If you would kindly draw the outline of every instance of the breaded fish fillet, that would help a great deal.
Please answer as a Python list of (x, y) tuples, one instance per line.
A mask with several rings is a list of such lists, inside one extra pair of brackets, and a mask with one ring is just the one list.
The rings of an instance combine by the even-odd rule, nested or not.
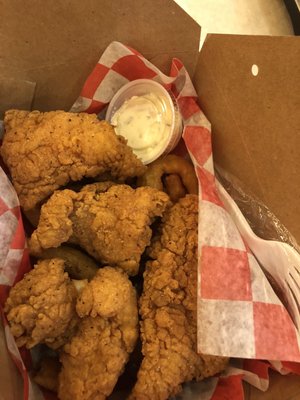
[(78, 299), (76, 307), (78, 315), (82, 318), (78, 326), (78, 330), (69, 343), (65, 345), (60, 357), (62, 368), (59, 378), (59, 384), (58, 397), (62, 400), (103, 400), (110, 395), (129, 358), (129, 354), (133, 351), (138, 335), (138, 317), (136, 292), (126, 274), (117, 268), (105, 267), (100, 269), (92, 281), (85, 286)]
[(40, 220), (37, 228), (33, 233), (29, 243), (31, 253), (38, 256), (43, 249), (60, 246), (64, 242), (69, 241), (80, 246), (101, 263), (120, 267), (130, 275), (137, 275), (141, 256), (145, 249), (150, 243), (152, 232), (150, 226), (156, 218), (162, 216), (165, 210), (169, 205), (169, 198), (167, 194), (156, 189), (148, 187), (134, 189), (127, 185), (114, 185), (109, 188), (109, 184), (102, 183), (87, 186), (79, 193), (69, 190), (56, 191), (42, 207)]
[(17, 192), (22, 207), (26, 210), (32, 209), (39, 203), (51, 195), (55, 190), (71, 181), (78, 181), (85, 177), (95, 177), (108, 172), (112, 178), (123, 180), (129, 177), (139, 176), (144, 173), (145, 168), (141, 162), (127, 145), (125, 139), (116, 135), (112, 126), (105, 121), (98, 121), (96, 114), (76, 113), (70, 113), (62, 111), (41, 112), (37, 111), (30, 112), (17, 110), (10, 110), (5, 113), (4, 122), (5, 132), (0, 154), (11, 172), (13, 184)]
[(144, 356), (138, 375), (137, 381), (129, 400), (165, 400), (179, 392), (183, 383), (194, 379), (198, 380), (215, 374), (224, 369), (227, 363), (226, 358), (197, 354), (197, 251), (198, 199), (196, 195), (187, 195), (165, 213), (162, 221), (161, 232), (153, 241), (149, 254), (154, 260), (147, 263), (144, 275), (144, 287), (140, 302), (142, 351)]

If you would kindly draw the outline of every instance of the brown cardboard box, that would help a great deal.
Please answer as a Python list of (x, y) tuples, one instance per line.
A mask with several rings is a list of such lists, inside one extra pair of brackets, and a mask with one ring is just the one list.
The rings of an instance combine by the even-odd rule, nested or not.
[[(204, 111), (212, 123), (214, 152), (215, 159), (220, 165), (243, 181), (277, 216), (300, 243), (300, 187), (299, 183), (300, 155), (300, 37), (210, 35), (207, 39), (199, 56), (194, 81)], [(258, 66), (258, 75), (254, 77), (251, 71), (254, 64)]]
[[(201, 105), (212, 123), (215, 160), (249, 186), (252, 191), (272, 209), (300, 243), (300, 187), (299, 183), (300, 159), (300, 37), (268, 37), (213, 35), (208, 37), (200, 54), (198, 55), (200, 27), (171, 0), (85, 0), (58, 0), (54, 2), (39, 0), (11, 0), (1, 2), (0, 48), (0, 87), (1, 99), (0, 112), (12, 106), (45, 110), (56, 109), (69, 109), (78, 94), (85, 79), (94, 66), (105, 47), (115, 39), (136, 48), (166, 73), (172, 57), (178, 57), (183, 61), (194, 80), (199, 96)], [(246, 400), (264, 399), (293, 400), (300, 398), (300, 377), (272, 375), (270, 390), (264, 394), (246, 386)], [(0, 374), (1, 387), (9, 382), (11, 367), (9, 361)], [(253, 77), (251, 70), (253, 64), (258, 65), (258, 75)], [(20, 392), (16, 392), (11, 398), (20, 399)]]

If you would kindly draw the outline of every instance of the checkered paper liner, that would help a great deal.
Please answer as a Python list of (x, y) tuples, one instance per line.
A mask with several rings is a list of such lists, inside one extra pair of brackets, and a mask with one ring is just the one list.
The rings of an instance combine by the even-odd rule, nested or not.
[[(210, 124), (198, 105), (196, 93), (190, 78), (182, 63), (177, 59), (173, 59), (169, 76), (165, 75), (135, 50), (118, 42), (113, 42), (108, 47), (87, 79), (79, 97), (72, 107), (70, 111), (96, 113), (103, 112), (117, 90), (131, 80), (142, 78), (152, 79), (162, 84), (167, 90), (171, 91), (176, 99), (184, 123), (183, 140), (175, 151), (182, 154), (188, 152), (194, 164), (199, 184), (199, 245), (198, 294), (198, 350), (207, 354), (222, 355), (249, 359), (231, 364), (221, 376), (212, 378), (200, 383), (186, 384), (182, 397), (187, 393), (201, 393), (201, 399), (221, 400), (226, 397), (235, 400), (243, 399), (242, 379), (263, 390), (268, 388), (268, 369), (272, 368), (282, 373), (295, 372), (300, 374), (300, 366), (292, 361), (300, 361), (299, 340), (298, 333), (288, 313), (276, 295), (248, 247), (224, 207), (217, 193), (213, 165)], [(0, 169), (0, 302), (4, 303), (10, 286), (17, 282), (30, 268), (19, 204), (16, 194), (5, 173)], [(3, 316), (8, 348), (23, 377), (24, 383), (24, 399), (37, 400), (43, 396), (46, 400), (50, 396), (45, 392), (41, 392), (30, 380), (25, 367), (25, 360), (29, 361), (28, 352), (22, 351), (22, 359)], [(290, 362), (268, 362), (258, 361), (259, 358), (273, 360), (285, 360)]]

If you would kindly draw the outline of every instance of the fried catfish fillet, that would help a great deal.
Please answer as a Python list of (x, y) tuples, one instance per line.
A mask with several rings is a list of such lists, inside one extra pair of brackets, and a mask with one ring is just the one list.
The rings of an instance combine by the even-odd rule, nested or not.
[(138, 316), (136, 292), (126, 274), (118, 268), (106, 267), (100, 269), (94, 278), (83, 289), (77, 301), (76, 309), (78, 314), (82, 319), (79, 323), (77, 332), (65, 346), (60, 356), (62, 368), (59, 378), (59, 384), (58, 395), (61, 400), (103, 400), (110, 395), (129, 358), (130, 354), (133, 350), (138, 337)]
[(111, 185), (100, 183), (101, 189), (98, 184), (90, 185), (78, 193), (68, 190), (56, 191), (42, 207), (40, 220), (37, 228), (33, 233), (29, 243), (30, 251), (37, 256), (44, 249), (60, 246), (64, 242), (69, 241), (82, 247), (91, 255), (102, 263), (120, 267), (130, 275), (134, 275), (138, 273), (140, 258), (146, 247), (150, 244), (152, 233), (150, 226), (156, 217), (162, 216), (165, 210), (170, 205), (168, 195), (154, 188), (146, 187), (134, 189), (126, 185)]
[(1, 149), (1, 156), (11, 172), (13, 184), (18, 194), (21, 206), (26, 210), (32, 209), (39, 203), (51, 195), (55, 190), (71, 181), (78, 181), (85, 177), (95, 177), (108, 172), (112, 178), (123, 180), (129, 177), (139, 176), (144, 173), (146, 168), (127, 145), (125, 139), (115, 134), (114, 128), (105, 121), (98, 121), (96, 114), (72, 113), (61, 111), (42, 112), (36, 111), (30, 112), (18, 110), (10, 110), (5, 113), (4, 120), (5, 132)]
[(64, 272), (64, 261), (56, 258), (39, 261), (29, 273), (25, 274), (24, 278), (20, 281), (11, 289), (4, 309), (13, 335), (19, 348), (24, 345), (29, 349), (40, 343), (46, 344), (50, 347), (55, 349), (63, 345), (71, 334), (77, 322), (77, 317), (75, 309), (76, 304), (77, 292), (75, 287), (66, 272)]
[(148, 254), (154, 259), (147, 263), (144, 275), (144, 287), (140, 302), (142, 351), (144, 356), (138, 375), (137, 381), (129, 400), (165, 400), (181, 391), (181, 384), (194, 379), (199, 380), (217, 373), (224, 369), (227, 363), (227, 359), (218, 357), (197, 354), (197, 253), (198, 199), (196, 195), (187, 195), (166, 212), (163, 218), (160, 232), (153, 241)]

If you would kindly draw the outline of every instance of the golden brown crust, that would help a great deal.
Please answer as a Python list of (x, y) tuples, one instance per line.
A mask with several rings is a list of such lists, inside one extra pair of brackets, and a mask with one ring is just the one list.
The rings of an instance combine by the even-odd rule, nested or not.
[(73, 213), (74, 207), (74, 201), (76, 198), (76, 193), (67, 189), (63, 191), (56, 191), (45, 204), (41, 207), (41, 213), (37, 229), (33, 233), (30, 242), (30, 248), (33, 255), (38, 255), (41, 250), (44, 249), (61, 246), (59, 245), (65, 242), (69, 239), (73, 232), (73, 224), (69, 217)]
[(199, 379), (216, 374), (225, 367), (227, 360), (222, 358), (197, 355), (197, 298), (196, 294), (197, 278), (197, 252), (198, 198), (194, 195), (188, 195), (166, 212), (162, 221), (161, 232), (154, 240), (149, 252), (153, 260), (147, 263), (146, 270), (144, 274), (144, 290), (140, 300), (142, 350), (144, 357), (138, 375), (138, 380), (129, 399), (139, 400), (165, 400), (181, 391), (181, 383), (195, 379)]
[(25, 345), (28, 349), (40, 343), (44, 343), (53, 348), (57, 348), (64, 344), (75, 325), (77, 321), (75, 310), (75, 306), (77, 294), (74, 286), (68, 276), (64, 271), (64, 261), (60, 259), (42, 260), (16, 284), (11, 290), (5, 305), (5, 309), (12, 333), (16, 340), (18, 347)]
[(37, 111), (29, 112), (17, 110), (10, 110), (5, 113), (4, 121), (5, 133), (1, 150), (1, 154), (11, 173), (14, 186), (18, 194), (21, 204), (25, 210), (32, 209), (40, 202), (52, 194), (55, 190), (71, 181), (78, 181), (85, 177), (95, 177), (108, 172), (112, 177), (123, 180), (128, 177), (138, 176), (144, 173), (145, 168), (141, 162), (127, 145), (125, 139), (116, 135), (112, 126), (105, 121), (98, 121), (96, 114), (76, 113), (70, 113), (62, 111), (41, 112)]
[(64, 269), (69, 275), (71, 279), (82, 280), (91, 280), (95, 275), (99, 269), (99, 265), (89, 256), (81, 251), (76, 249), (69, 246), (60, 246), (57, 248), (52, 248), (46, 249), (39, 253), (39, 258), (42, 259), (60, 258), (60, 259), (64, 260)]
[(30, 242), (30, 248), (32, 253), (38, 256), (42, 249), (59, 246), (63, 242), (70, 241), (81, 246), (91, 255), (102, 263), (117, 266), (123, 269), (130, 275), (135, 275), (138, 271), (141, 256), (145, 249), (150, 243), (152, 232), (150, 226), (156, 216), (161, 216), (169, 204), (169, 197), (164, 193), (152, 188), (143, 187), (135, 190), (126, 185), (115, 185), (108, 188), (106, 192), (100, 192), (97, 184), (90, 186), (79, 193), (68, 190), (56, 191), (42, 207), (40, 221), (37, 229), (32, 235)]
[(176, 202), (181, 198), (183, 198), (187, 193), (185, 188), (182, 183), (180, 176), (176, 174), (169, 174), (171, 175), (167, 175), (164, 179), (164, 184), (166, 192), (169, 196), (171, 201), (175, 203)]
[(126, 274), (117, 268), (105, 267), (100, 269), (95, 277), (82, 291), (78, 299), (76, 308), (78, 313), (82, 318), (77, 332), (68, 344), (66, 344), (60, 358), (63, 366), (59, 379), (59, 398), (66, 400), (84, 400), (105, 399), (112, 391), (134, 347), (138, 336), (138, 317), (136, 293)]

